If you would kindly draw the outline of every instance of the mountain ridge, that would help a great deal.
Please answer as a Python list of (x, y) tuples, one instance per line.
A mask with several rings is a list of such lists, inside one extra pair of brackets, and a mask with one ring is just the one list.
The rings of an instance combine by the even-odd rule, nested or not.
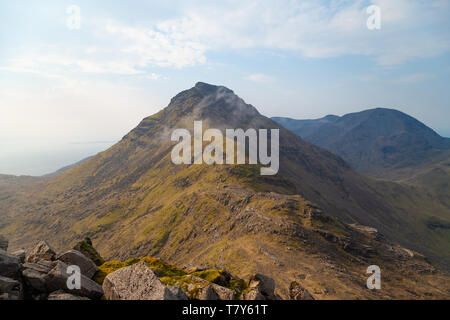
[(348, 114), (341, 117), (329, 116), (314, 120), (296, 120), (288, 118), (272, 118), (293, 131), (307, 141), (341, 156), (360, 172), (376, 175), (384, 171), (419, 165), (427, 159), (435, 159), (434, 162), (439, 162), (448, 158), (450, 154), (450, 139), (439, 136), (436, 132), (414, 118), (398, 110), (383, 108), (376, 108)]
[[(340, 297), (352, 297), (345, 287), (367, 296), (377, 297), (376, 293), (365, 293), (356, 281), (361, 281), (365, 274), (362, 267), (378, 256), (393, 273), (400, 271), (385, 244), (373, 257), (357, 244), (366, 243), (371, 249), (372, 238), (354, 233), (350, 223), (375, 227), (390, 240), (426, 254), (435, 263), (441, 261), (444, 266), (450, 261), (443, 248), (446, 244), (442, 229), (428, 229), (426, 210), (443, 210), (431, 196), (426, 199), (412, 188), (393, 183), (373, 181), (358, 174), (341, 158), (323, 149), (313, 146), (268, 118), (226, 88), (199, 83), (195, 87), (177, 94), (165, 109), (143, 120), (114, 146), (77, 166), (51, 178), (41, 179), (7, 194), (0, 185), (0, 232), (8, 235), (13, 245), (30, 244), (36, 239), (43, 238), (59, 249), (88, 236), (94, 240), (104, 257), (122, 259), (142, 255), (157, 256), (181, 265), (194, 262), (225, 267), (238, 275), (265, 269), (285, 288), (299, 269), (310, 274), (309, 286), (318, 288), (324, 277), (332, 276)], [(193, 120), (203, 120), (206, 128), (278, 128), (280, 132), (280, 172), (272, 177), (259, 176), (258, 166), (185, 165), (175, 166), (170, 162), (170, 152), (174, 144), (170, 139), (170, 133), (175, 127), (192, 130)], [(339, 279), (332, 275), (334, 271), (322, 268), (327, 258), (332, 265), (352, 273), (352, 279)], [(396, 293), (403, 286), (392, 279), (391, 296), (409, 295), (403, 289)], [(427, 281), (433, 279), (431, 269), (427, 269)], [(419, 269), (422, 262), (409, 261)], [(322, 272), (314, 276), (314, 267)], [(436, 220), (445, 219), (439, 215)]]

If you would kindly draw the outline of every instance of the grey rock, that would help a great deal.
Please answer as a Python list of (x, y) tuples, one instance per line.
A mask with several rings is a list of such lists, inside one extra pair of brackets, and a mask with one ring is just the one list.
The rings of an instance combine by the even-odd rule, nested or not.
[(19, 281), (9, 278), (1, 276), (0, 277), (0, 293), (8, 293), (12, 291), (15, 288), (19, 287)]
[(12, 255), (7, 253), (6, 251), (0, 250), (0, 276), (8, 277), (12, 277), (14, 278), (18, 273), (20, 269), (20, 265), (19, 261), (16, 257)]
[(297, 282), (295, 282), (295, 281), (291, 283), (289, 290), (289, 299), (292, 300), (314, 300), (314, 299), (310, 293), (302, 286)]
[(77, 265), (80, 269), (82, 274), (91, 279), (98, 270), (99, 270), (95, 263), (89, 258), (80, 252), (76, 250), (70, 250), (60, 255), (57, 259), (69, 265)]
[(20, 250), (16, 250), (10, 254), (18, 258), (20, 263), (24, 263), (25, 262), (26, 252), (24, 249), (18, 249)]
[(242, 299), (245, 300), (267, 300), (265, 296), (261, 293), (259, 289), (255, 288), (256, 289), (250, 289), (248, 293), (244, 294)]
[(175, 298), (175, 300), (188, 300), (188, 297), (185, 291), (179, 286), (172, 286), (168, 287), (168, 289), (172, 294)]
[(220, 300), (220, 298), (213, 288), (212, 285), (209, 285), (202, 288), (198, 296), (198, 299), (201, 300)]
[(54, 250), (44, 241), (40, 241), (37, 245), (30, 250), (26, 256), (26, 262), (30, 262), (33, 263), (38, 261), (39, 260), (54, 260), (56, 255)]
[(72, 290), (68, 289), (67, 282), (68, 278), (72, 275), (67, 273), (68, 265), (60, 261), (57, 261), (55, 266), (45, 277), (47, 291), (50, 292), (61, 290), (63, 290), (74, 295), (87, 297), (91, 299), (99, 299), (103, 296), (103, 292), (102, 287), (92, 280), (81, 274), (81, 288)]
[(0, 295), (0, 301), (5, 300), (10, 300), (9, 295), (8, 293), (3, 293), (1, 294)]
[(53, 262), (49, 262), (51, 263), (47, 264), (48, 261), (44, 260), (40, 260), (35, 263), (24, 263), (22, 266), (23, 270), (27, 269), (31, 269), (45, 274), (49, 272), (55, 265), (55, 263)]
[(46, 282), (46, 273), (31, 268), (27, 268), (22, 271), (22, 277), (25, 283), (25, 284), (28, 289), (30, 288), (34, 291), (42, 292), (46, 292), (47, 291)]
[(233, 300), (234, 298), (234, 291), (230, 289), (216, 284), (212, 284), (212, 287), (218, 296), (220, 300)]
[(275, 283), (273, 279), (264, 275), (260, 274), (256, 274), (250, 279), (249, 286), (250, 290), (254, 289), (260, 292), (258, 293), (262, 295), (267, 299), (270, 300), (275, 300), (276, 298), (274, 291), (275, 289)]
[(106, 299), (111, 300), (176, 300), (177, 298), (157, 277), (154, 272), (150, 269), (146, 263), (142, 261), (136, 264), (122, 268), (114, 272), (107, 275), (103, 283), (103, 288)]
[(47, 292), (46, 280), (46, 276), (51, 270), (55, 266), (56, 262), (44, 260), (39, 260), (35, 263), (24, 263), (22, 266), (22, 277), (28, 290), (33, 289), (32, 291), (36, 292)]
[(1, 235), (0, 236), (0, 249), (6, 251), (7, 251), (9, 242), (8, 241), (6, 238)]
[(58, 291), (53, 292), (48, 296), (47, 300), (90, 300), (90, 299), (86, 297), (82, 297), (71, 294), (68, 293), (62, 290), (58, 290)]

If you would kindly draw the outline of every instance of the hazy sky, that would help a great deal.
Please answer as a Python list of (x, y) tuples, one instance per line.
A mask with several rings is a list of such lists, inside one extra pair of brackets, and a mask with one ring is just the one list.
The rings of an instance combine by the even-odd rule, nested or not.
[[(106, 148), (138, 124), (140, 120), (166, 106), (172, 96), (200, 81), (227, 86), (267, 116), (286, 116), (296, 118), (316, 118), (331, 114), (339, 115), (374, 107), (387, 107), (401, 110), (419, 119), (442, 135), (450, 136), (450, 0), (296, 1), (201, 1), (93, 1), (61, 0), (47, 1), (0, 1), (0, 173), (37, 175), (49, 172)], [(377, 5), (381, 10), (381, 30), (369, 30), (365, 24), (370, 15), (365, 11), (369, 5)], [(69, 5), (75, 5), (81, 9), (81, 23), (78, 27)]]

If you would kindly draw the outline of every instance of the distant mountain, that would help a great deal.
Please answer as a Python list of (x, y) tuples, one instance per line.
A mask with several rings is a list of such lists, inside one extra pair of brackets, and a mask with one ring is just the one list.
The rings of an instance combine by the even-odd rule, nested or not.
[[(394, 171), (405, 168), (418, 167), (424, 168), (450, 159), (450, 139), (442, 137), (425, 125), (407, 114), (391, 109), (378, 108), (350, 114), (340, 117), (331, 115), (317, 120), (296, 120), (288, 118), (272, 118), (277, 122), (300, 136), (308, 142), (326, 149), (340, 156), (360, 172), (382, 177), (393, 176), (401, 180), (405, 175), (396, 175)], [(405, 170), (406, 178), (409, 174)]]
[[(20, 188), (21, 181), (11, 178), (0, 180), (0, 233), (8, 236), (12, 246), (28, 245), (39, 239), (46, 240), (58, 249), (72, 245), (87, 236), (91, 237), (104, 257), (119, 259), (147, 255), (156, 256), (181, 266), (187, 264), (224, 268), (242, 278), (259, 271), (275, 279), (280, 294), (284, 297), (291, 281), (299, 281), (318, 298), (425, 298), (429, 292), (434, 297), (448, 297), (448, 278), (435, 271), (422, 254), (443, 267), (450, 268), (450, 254), (447, 229), (450, 210), (435, 197), (413, 187), (385, 181), (377, 181), (358, 174), (340, 157), (304, 141), (300, 137), (259, 113), (256, 108), (246, 103), (230, 89), (199, 82), (191, 89), (178, 93), (164, 110), (144, 119), (118, 143), (77, 166), (53, 177), (41, 178), (34, 182), (24, 181), (24, 188)], [(186, 128), (192, 132), (194, 120), (202, 120), (205, 128), (280, 129), (280, 170), (276, 176), (260, 176), (259, 165), (174, 165), (171, 160), (171, 151), (175, 143), (170, 141), (170, 135), (176, 128)], [(367, 278), (366, 267), (376, 262), (383, 268), (383, 291), (367, 290), (364, 286)], [(14, 183), (14, 191), (7, 188)]]

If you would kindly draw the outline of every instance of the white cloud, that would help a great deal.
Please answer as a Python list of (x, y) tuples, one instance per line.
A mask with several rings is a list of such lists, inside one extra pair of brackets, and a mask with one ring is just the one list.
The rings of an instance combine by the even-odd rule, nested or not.
[(23, 54), (0, 66), (3, 70), (35, 73), (44, 76), (57, 76), (66, 71), (97, 74), (138, 75), (144, 74), (151, 79), (156, 79), (144, 69), (151, 67), (163, 67), (182, 68), (206, 63), (208, 52), (238, 49), (259, 49), (288, 52), (311, 58), (324, 58), (348, 55), (362, 55), (372, 57), (378, 65), (385, 66), (400, 64), (419, 58), (433, 56), (450, 50), (448, 24), (446, 14), (450, 8), (449, 2), (441, 0), (419, 1), (397, 0), (374, 0), (370, 2), (381, 7), (382, 30), (370, 31), (366, 27), (368, 1), (334, 1), (329, 2), (319, 1), (247, 1), (228, 1), (219, 4), (209, 2), (203, 5), (186, 9), (180, 16), (147, 24), (129, 25), (113, 20), (84, 21), (83, 28), (93, 40), (89, 44), (72, 47), (54, 44), (31, 50), (27, 48)]
[(272, 77), (265, 74), (259, 73), (255, 73), (257, 74), (252, 74), (245, 77), (245, 79), (250, 81), (262, 83), (266, 83), (273, 82), (274, 80)]

